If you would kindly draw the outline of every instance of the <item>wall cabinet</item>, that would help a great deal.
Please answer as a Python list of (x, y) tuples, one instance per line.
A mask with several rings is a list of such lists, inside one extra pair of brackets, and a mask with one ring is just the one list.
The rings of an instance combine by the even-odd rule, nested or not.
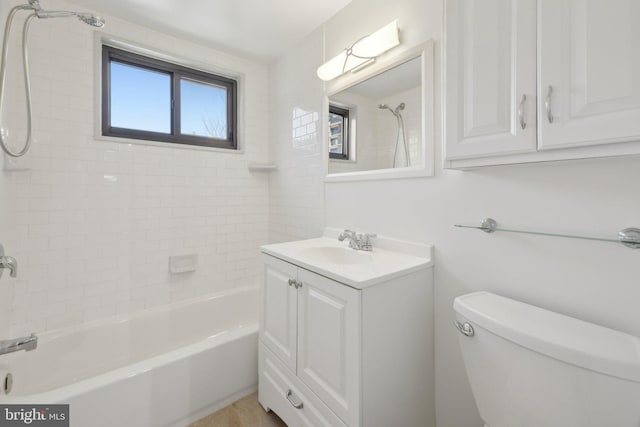
[(535, 1), (525, 0), (455, 0), (447, 1), (446, 76), (446, 117), (447, 159), (510, 153), (536, 152), (535, 110), (536, 100), (536, 36)]
[(259, 399), (264, 408), (275, 411), (289, 426), (429, 426), (433, 417), (430, 401), (433, 387), (431, 346), (432, 334), (432, 280), (430, 267), (365, 289), (356, 289), (270, 255), (263, 254), (263, 283), (260, 322)]
[(445, 158), (448, 167), (459, 167), (569, 159), (640, 153), (640, 28), (635, 24), (640, 18), (640, 3), (621, 0), (603, 2), (598, 0), (446, 0), (445, 53)]

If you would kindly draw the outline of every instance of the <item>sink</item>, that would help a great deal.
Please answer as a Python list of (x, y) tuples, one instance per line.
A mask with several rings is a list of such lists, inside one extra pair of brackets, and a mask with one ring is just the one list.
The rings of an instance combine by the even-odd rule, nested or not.
[(373, 251), (361, 251), (350, 248), (347, 242), (341, 241), (337, 238), (341, 230), (327, 228), (323, 237), (304, 240), (266, 245), (261, 247), (262, 252), (357, 289), (361, 289), (432, 266), (432, 246), (419, 243), (403, 241), (380, 236), (375, 241)]
[(371, 252), (359, 251), (347, 247), (325, 246), (319, 246), (317, 247), (308, 247), (300, 249), (300, 256), (318, 260), (333, 264), (345, 265), (362, 264), (371, 263), (373, 260), (373, 256)]

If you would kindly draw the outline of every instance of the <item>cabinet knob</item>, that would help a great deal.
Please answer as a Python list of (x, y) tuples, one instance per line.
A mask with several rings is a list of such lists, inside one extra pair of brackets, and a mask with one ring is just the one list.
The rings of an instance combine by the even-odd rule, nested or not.
[(289, 286), (293, 286), (297, 289), (301, 287), (302, 287), (302, 283), (297, 281), (298, 280), (292, 279), (288, 279), (288, 284)]

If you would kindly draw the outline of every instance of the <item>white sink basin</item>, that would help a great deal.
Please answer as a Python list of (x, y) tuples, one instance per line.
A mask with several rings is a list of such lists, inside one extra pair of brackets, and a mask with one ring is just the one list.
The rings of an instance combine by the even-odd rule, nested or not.
[(357, 264), (365, 264), (373, 262), (373, 256), (372, 252), (358, 251), (348, 247), (324, 246), (320, 246), (316, 247), (309, 247), (301, 248), (301, 256), (312, 258), (316, 258), (320, 262), (344, 265)]
[(337, 238), (339, 230), (330, 229), (333, 234), (327, 235), (325, 230), (325, 237), (277, 244), (267, 245), (260, 247), (263, 253), (276, 257), (358, 289), (362, 289), (375, 284), (422, 269), (432, 266), (432, 246), (422, 244), (402, 241), (381, 237), (375, 239), (373, 251), (360, 251), (350, 248), (347, 242), (339, 242)]

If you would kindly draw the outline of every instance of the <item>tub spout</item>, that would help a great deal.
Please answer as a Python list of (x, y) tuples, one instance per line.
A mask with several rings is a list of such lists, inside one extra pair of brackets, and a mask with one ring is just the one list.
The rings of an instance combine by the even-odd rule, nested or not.
[(22, 350), (29, 351), (36, 349), (37, 345), (38, 339), (36, 335), (32, 333), (30, 336), (7, 340), (0, 340), (0, 355), (20, 351)]

